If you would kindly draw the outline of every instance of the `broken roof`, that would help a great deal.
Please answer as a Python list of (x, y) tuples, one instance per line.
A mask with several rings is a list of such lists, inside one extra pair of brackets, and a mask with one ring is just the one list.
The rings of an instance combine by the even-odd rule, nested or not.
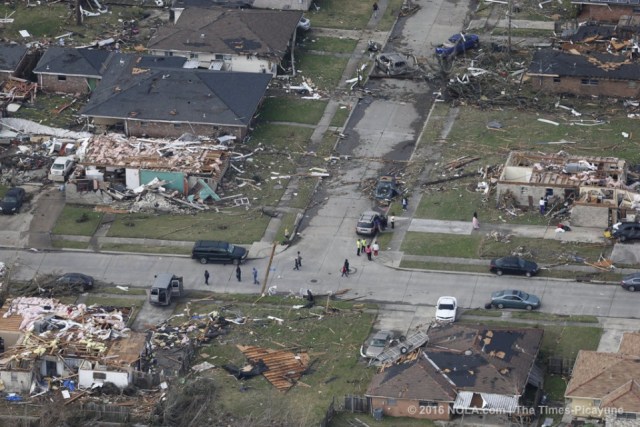
[(600, 408), (612, 408), (621, 409), (625, 412), (640, 412), (640, 357), (621, 354), (580, 350), (573, 368), (573, 372), (565, 393), (565, 397), (572, 398), (587, 398), (601, 401)]
[(105, 50), (93, 49), (82, 49), (55, 47), (49, 47), (42, 56), (33, 72), (36, 74), (59, 74), (81, 76), (100, 78), (102, 74), (104, 66), (109, 62), (110, 58), (111, 52)]
[(414, 361), (392, 365), (374, 376), (365, 394), (370, 397), (385, 397), (397, 399), (426, 400), (445, 402), (453, 402), (456, 397), (455, 386), (449, 381), (423, 356)]
[(531, 76), (581, 77), (588, 78), (600, 78), (616, 80), (631, 80), (635, 81), (640, 79), (640, 63), (630, 60), (625, 56), (605, 53), (593, 52), (589, 55), (575, 54), (553, 49), (543, 49), (535, 52), (527, 73)]
[(270, 57), (281, 58), (287, 50), (292, 37), (302, 16), (302, 11), (256, 10), (234, 10), (218, 8), (207, 9), (191, 8), (183, 11), (176, 24), (162, 26), (151, 38), (147, 47), (152, 50), (192, 52), (202, 52), (216, 54), (249, 54)]
[(510, 395), (522, 395), (540, 347), (543, 333), (542, 329), (489, 328), (485, 326), (464, 326), (456, 324), (449, 324), (431, 328), (429, 332), (430, 341), (424, 351), (426, 355), (442, 373), (446, 375), (461, 390)]
[(143, 56), (119, 54), (104, 73), (102, 81), (80, 113), (85, 116), (133, 120), (193, 124), (220, 125), (231, 127), (248, 126), (263, 97), (271, 78), (271, 74), (257, 73), (241, 73), (161, 67), (143, 67)]
[(247, 346), (237, 345), (240, 351), (252, 362), (256, 363), (261, 359), (268, 369), (263, 373), (264, 377), (280, 391), (285, 391), (292, 387), (300, 378), (307, 369), (309, 362), (309, 356), (307, 352), (300, 352), (294, 353), (290, 351), (282, 350), (276, 350), (251, 346)]
[(0, 71), (7, 72), (11, 72), (15, 71), (17, 67), (20, 62), (24, 57), (28, 51), (27, 47), (21, 45), (13, 44), (0, 44)]
[(640, 0), (572, 0), (571, 3), (574, 4), (588, 4), (593, 5), (614, 6), (624, 6), (622, 7), (635, 6), (640, 5)]

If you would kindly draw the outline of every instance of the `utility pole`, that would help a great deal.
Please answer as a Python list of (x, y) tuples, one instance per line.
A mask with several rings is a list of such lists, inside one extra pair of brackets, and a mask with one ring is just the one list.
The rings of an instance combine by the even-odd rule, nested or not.
[(512, 6), (513, 0), (508, 0), (508, 16), (507, 14), (508, 20), (508, 55), (509, 61), (511, 58), (511, 44), (512, 46), (511, 39), (512, 19)]
[(261, 298), (265, 296), (265, 290), (266, 288), (270, 270), (275, 252), (276, 248), (277, 248), (278, 242), (274, 242), (272, 247), (272, 251), (270, 256), (268, 265), (266, 271), (264, 280), (262, 284), (261, 294), (254, 304), (258, 302)]

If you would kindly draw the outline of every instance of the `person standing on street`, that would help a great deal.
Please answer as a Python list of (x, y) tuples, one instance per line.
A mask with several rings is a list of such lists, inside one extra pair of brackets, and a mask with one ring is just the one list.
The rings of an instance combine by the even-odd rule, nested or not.
[(358, 237), (356, 240), (357, 252), (357, 256), (360, 256), (361, 250), (361, 241)]
[(379, 8), (379, 7), (377, 3), (378, 2), (374, 2), (372, 7), (373, 11), (373, 15), (377, 20), (377, 16)]
[(542, 198), (541, 196), (539, 203), (540, 213), (542, 216), (545, 212), (546, 203), (543, 196)]
[(237, 265), (236, 270), (236, 277), (239, 283), (240, 281), (241, 283), (241, 270), (239, 265)]
[(297, 253), (297, 261), (299, 269), (301, 266), (302, 268), (302, 258), (299, 250)]
[(252, 270), (253, 277), (253, 281), (254, 285), (258, 285), (260, 284), (258, 280), (258, 272), (256, 268), (254, 266)]
[(299, 261), (298, 257), (295, 257), (294, 260), (294, 268), (292, 269), (296, 270), (299, 270), (300, 268)]
[(350, 268), (349, 264), (348, 259), (345, 259), (342, 269), (342, 276), (340, 277), (349, 277), (349, 268)]
[(209, 279), (210, 275), (208, 271), (209, 270), (205, 270), (204, 274), (205, 284), (206, 285), (208, 286), (209, 284)]
[(365, 252), (369, 261), (372, 261), (372, 249), (370, 245), (367, 245), (365, 249)]
[(402, 201), (402, 207), (405, 212), (408, 208), (408, 200), (406, 196), (403, 196)]
[(394, 229), (395, 227), (395, 217), (393, 213), (392, 213), (389, 219), (389, 221), (391, 229)]
[(361, 253), (363, 253), (364, 254), (366, 246), (367, 246), (366, 239), (362, 238), (361, 241)]
[(372, 246), (373, 255), (376, 256), (378, 256), (379, 252), (379, 245), (377, 241), (374, 241), (373, 245)]

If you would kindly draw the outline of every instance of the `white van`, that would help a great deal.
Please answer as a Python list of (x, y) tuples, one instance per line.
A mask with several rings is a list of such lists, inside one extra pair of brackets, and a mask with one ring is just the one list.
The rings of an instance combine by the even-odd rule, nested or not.
[(64, 182), (69, 176), (73, 170), (75, 163), (74, 158), (67, 156), (61, 156), (56, 158), (50, 170), (48, 178), (53, 181)]

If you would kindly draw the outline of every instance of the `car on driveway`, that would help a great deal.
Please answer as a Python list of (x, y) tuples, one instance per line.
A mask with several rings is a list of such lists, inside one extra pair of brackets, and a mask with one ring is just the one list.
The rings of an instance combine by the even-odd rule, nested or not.
[(639, 290), (640, 290), (640, 273), (635, 273), (624, 277), (621, 282), (621, 286), (625, 289), (632, 292)]
[(8, 190), (4, 197), (0, 202), (0, 213), (5, 214), (13, 214), (18, 213), (23, 204), (26, 194), (25, 190), (20, 187), (13, 187)]
[(436, 312), (435, 317), (436, 321), (441, 322), (454, 322), (456, 318), (457, 310), (457, 298), (450, 296), (443, 296), (438, 299), (436, 306)]
[(391, 331), (381, 330), (373, 335), (366, 343), (361, 350), (361, 356), (368, 358), (375, 358), (383, 352), (387, 346), (389, 346), (393, 337), (393, 333)]
[(471, 49), (478, 48), (480, 44), (479, 36), (475, 34), (469, 34), (459, 33), (452, 36), (444, 43), (436, 48), (435, 52), (437, 56), (450, 56), (459, 54)]
[(514, 256), (509, 256), (507, 257), (499, 258), (491, 260), (490, 265), (490, 271), (500, 276), (504, 274), (519, 274), (531, 277), (539, 272), (539, 267), (535, 262), (526, 260), (520, 257)]
[(537, 296), (518, 290), (503, 290), (501, 291), (492, 292), (490, 306), (493, 308), (500, 308), (498, 309), (509, 308), (523, 309), (530, 310), (540, 308), (540, 300)]
[(92, 288), (94, 284), (94, 280), (92, 276), (87, 275), (80, 273), (66, 273), (56, 279), (55, 282), (58, 285), (74, 287), (82, 287), (83, 290), (88, 290)]
[(632, 222), (625, 222), (613, 225), (612, 230), (611, 236), (621, 242), (640, 239), (640, 223)]

